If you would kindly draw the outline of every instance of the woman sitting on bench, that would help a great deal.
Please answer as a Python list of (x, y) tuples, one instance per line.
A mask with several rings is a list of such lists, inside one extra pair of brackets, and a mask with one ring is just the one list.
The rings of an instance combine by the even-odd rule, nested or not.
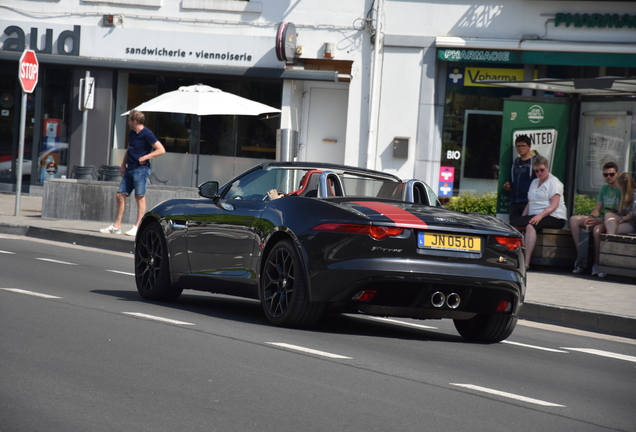
[(596, 276), (600, 278), (605, 278), (605, 273), (597, 272), (597, 264), (600, 258), (600, 234), (602, 233), (623, 235), (636, 232), (636, 185), (631, 175), (625, 172), (618, 173), (616, 182), (621, 192), (621, 199), (618, 210), (611, 210), (607, 212), (604, 217), (604, 229), (599, 230), (595, 229), (593, 232), (594, 248), (594, 264), (592, 270), (592, 276)]
[(526, 268), (530, 269), (530, 261), (537, 238), (537, 233), (546, 228), (560, 229), (565, 226), (567, 213), (563, 198), (564, 186), (554, 175), (550, 174), (548, 160), (542, 156), (535, 156), (533, 164), (533, 170), (538, 177), (532, 181), (528, 193), (528, 203), (521, 217), (511, 220), (510, 225), (521, 227), (525, 226)]

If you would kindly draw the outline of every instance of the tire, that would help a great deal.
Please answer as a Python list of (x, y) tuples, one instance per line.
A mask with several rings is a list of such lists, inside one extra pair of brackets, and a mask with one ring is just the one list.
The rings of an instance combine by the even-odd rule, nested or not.
[(508, 338), (515, 328), (517, 321), (517, 317), (512, 315), (496, 314), (487, 315), (481, 314), (467, 320), (454, 320), (454, 324), (457, 330), (462, 337), (470, 341), (486, 343), (495, 343), (500, 342)]
[(137, 234), (137, 238), (135, 244), (135, 279), (138, 291), (143, 299), (156, 301), (175, 301), (181, 294), (183, 289), (178, 289), (172, 286), (170, 279), (168, 252), (164, 235), (158, 223), (154, 222), (145, 226), (141, 232)]
[(314, 302), (309, 301), (306, 279), (298, 252), (292, 242), (286, 239), (281, 241), (274, 246), (266, 258), (261, 277), (261, 303), (266, 317), (271, 324), (278, 326), (295, 328), (304, 327), (309, 327), (316, 324), (322, 315), (324, 308), (324, 303)]

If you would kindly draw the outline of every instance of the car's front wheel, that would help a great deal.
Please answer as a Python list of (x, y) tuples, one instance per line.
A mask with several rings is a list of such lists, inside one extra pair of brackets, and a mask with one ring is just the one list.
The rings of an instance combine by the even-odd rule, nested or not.
[(320, 318), (324, 309), (324, 304), (310, 301), (305, 277), (298, 252), (290, 240), (282, 240), (274, 246), (266, 258), (261, 278), (261, 303), (267, 319), (274, 325), (288, 327), (307, 327), (315, 324)]
[(149, 300), (162, 301), (175, 301), (181, 294), (183, 289), (178, 289), (172, 286), (170, 280), (168, 255), (166, 243), (160, 224), (153, 222), (142, 229), (137, 235), (135, 250), (135, 278), (138, 291), (142, 298)]
[(512, 315), (498, 314), (480, 314), (468, 320), (454, 320), (454, 325), (461, 336), (468, 340), (477, 342), (488, 343), (494, 343), (502, 341), (509, 337), (516, 325), (517, 321), (517, 317)]

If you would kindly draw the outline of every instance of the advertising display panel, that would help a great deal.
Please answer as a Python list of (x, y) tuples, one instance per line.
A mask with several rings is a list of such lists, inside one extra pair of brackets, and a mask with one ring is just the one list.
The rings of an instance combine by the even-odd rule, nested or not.
[(518, 135), (528, 135), (532, 142), (531, 150), (547, 158), (550, 162), (550, 172), (565, 184), (566, 165), (570, 107), (567, 100), (561, 100), (557, 98), (528, 98), (523, 100), (508, 99), (504, 101), (504, 109), (500, 153), (500, 170), (498, 190), (497, 217), (507, 221), (510, 199), (509, 192), (503, 189), (503, 184), (510, 181), (512, 163), (518, 156), (513, 143)]

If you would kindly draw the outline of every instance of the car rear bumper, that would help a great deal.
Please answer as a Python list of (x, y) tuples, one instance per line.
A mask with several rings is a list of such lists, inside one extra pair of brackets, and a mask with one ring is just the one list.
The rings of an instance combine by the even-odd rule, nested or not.
[[(450, 318), (467, 319), (477, 313), (494, 313), (504, 300), (511, 304), (502, 312), (516, 314), (523, 301), (525, 290), (525, 278), (517, 269), (485, 266), (480, 264), (391, 258), (392, 259), (355, 259), (333, 263), (318, 271), (310, 271), (309, 286), (311, 300), (345, 305), (367, 313), (390, 316), (404, 316), (426, 318)], [(431, 297), (438, 292), (446, 297), (456, 293), (460, 299), (460, 305), (452, 309), (445, 304), (440, 307), (434, 307)], [(363, 291), (375, 291), (373, 298), (365, 302), (353, 299)]]

